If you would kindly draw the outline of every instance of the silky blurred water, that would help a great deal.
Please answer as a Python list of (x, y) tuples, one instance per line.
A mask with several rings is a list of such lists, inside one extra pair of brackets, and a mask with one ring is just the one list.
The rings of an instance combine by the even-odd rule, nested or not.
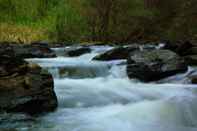
[(2, 114), (0, 117), (0, 127), (14, 129), (20, 131), (121, 131), (184, 131), (197, 131), (197, 85), (189, 85), (189, 79), (187, 79), (187, 75), (191, 73), (195, 73), (195, 68), (191, 68), (186, 74), (179, 74), (159, 81), (146, 84), (135, 80), (128, 80), (126, 73), (126, 60), (104, 62), (92, 61), (91, 59), (96, 55), (110, 49), (112, 47), (92, 47), (92, 53), (86, 54), (79, 57), (68, 58), (62, 56), (62, 52), (67, 48), (58, 48), (54, 49), (59, 56), (57, 58), (45, 59), (28, 59), (29, 62), (37, 63), (45, 69), (52, 73), (54, 78), (55, 90), (59, 104), (58, 108), (55, 112), (37, 117), (33, 117), (22, 114)]

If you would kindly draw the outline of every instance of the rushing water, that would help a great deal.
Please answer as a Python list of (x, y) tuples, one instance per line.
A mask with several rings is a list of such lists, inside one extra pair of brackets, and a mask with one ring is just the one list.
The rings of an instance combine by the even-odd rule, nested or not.
[(92, 53), (83, 55), (83, 56), (71, 58), (63, 57), (63, 53), (67, 48), (59, 48), (54, 49), (59, 57), (48, 59), (30, 59), (27, 61), (37, 63), (53, 74), (55, 85), (55, 91), (58, 98), (59, 105), (57, 110), (55, 112), (35, 118), (21, 114), (2, 114), (0, 118), (0, 127), (7, 128), (12, 128), (21, 131), (121, 131), (184, 131), (197, 131), (197, 86), (188, 84), (189, 80), (187, 76), (196, 73), (194, 68), (191, 68), (187, 73), (174, 76), (155, 82), (147, 84), (142, 83), (136, 80), (129, 80), (127, 77), (125, 67), (125, 60), (105, 62), (91, 61), (94, 56), (111, 48), (109, 47), (92, 47), (93, 51)]

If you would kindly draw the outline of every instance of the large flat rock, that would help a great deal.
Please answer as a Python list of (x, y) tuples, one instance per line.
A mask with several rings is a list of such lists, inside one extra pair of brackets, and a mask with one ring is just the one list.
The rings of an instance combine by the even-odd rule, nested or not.
[(127, 73), (130, 79), (131, 78), (136, 78), (142, 81), (147, 82), (152, 81), (159, 80), (163, 78), (187, 71), (188, 67), (183, 58), (182, 58), (175, 53), (171, 51), (167, 50), (146, 50), (142, 51), (139, 51), (131, 53), (130, 52), (130, 56), (128, 58)]

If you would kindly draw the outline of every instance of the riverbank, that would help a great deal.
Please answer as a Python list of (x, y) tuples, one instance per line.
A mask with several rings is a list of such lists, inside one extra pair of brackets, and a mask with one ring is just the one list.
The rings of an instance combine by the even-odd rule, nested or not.
[(0, 3), (0, 41), (12, 41), (16, 42), (21, 41), (24, 43), (35, 41), (53, 41), (73, 43), (78, 43), (86, 41), (96, 41), (116, 43), (131, 42), (148, 41), (153, 42), (164, 40), (171, 40), (175, 41), (180, 40), (190, 40), (197, 41), (196, 18), (196, 0), (189, 0), (186, 2), (183, 0), (181, 2), (168, 0), (164, 1), (153, 0), (145, 0), (131, 1), (127, 0), (123, 1), (109, 1), (101, 2), (98, 0), (93, 1), (85, 0), (68, 0), (34, 1), (32, 0), (28, 1), (23, 0), (19, 1), (11, 0), (7, 1), (3, 0)]

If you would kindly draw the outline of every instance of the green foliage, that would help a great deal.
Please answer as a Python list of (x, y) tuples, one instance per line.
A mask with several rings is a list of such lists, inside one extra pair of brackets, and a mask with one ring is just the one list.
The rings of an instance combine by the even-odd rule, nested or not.
[[(197, 18), (197, 0), (154, 0), (158, 1), (155, 5), (153, 4), (151, 8), (147, 8), (144, 4), (144, 0), (19, 0), (0, 0), (0, 26), (4, 28), (0, 29), (0, 34), (8, 34), (12, 34), (12, 29), (14, 25), (21, 33), (21, 29), (32, 31), (32, 36), (27, 38), (34, 38), (27, 41), (39, 40), (42, 38), (52, 41), (78, 42), (91, 41), (116, 42), (125, 42), (135, 40), (152, 40), (150, 41), (168, 39), (172, 40), (185, 39), (197, 39)], [(16, 38), (21, 36), (24, 37), (24, 32)], [(1, 32), (8, 28), (5, 32)], [(17, 30), (13, 31), (17, 33)], [(22, 39), (27, 39), (25, 38), (19, 38)]]
[(66, 41), (71, 42), (80, 41), (81, 35), (83, 35), (84, 31), (84, 30), (86, 27), (83, 17), (80, 14), (79, 10), (75, 9), (76, 8), (71, 5), (73, 4), (69, 4), (69, 1), (62, 1), (61, 5), (64, 5), (55, 11), (59, 13), (56, 15), (55, 28), (53, 31), (52, 29), (51, 36), (54, 38), (58, 41)]

